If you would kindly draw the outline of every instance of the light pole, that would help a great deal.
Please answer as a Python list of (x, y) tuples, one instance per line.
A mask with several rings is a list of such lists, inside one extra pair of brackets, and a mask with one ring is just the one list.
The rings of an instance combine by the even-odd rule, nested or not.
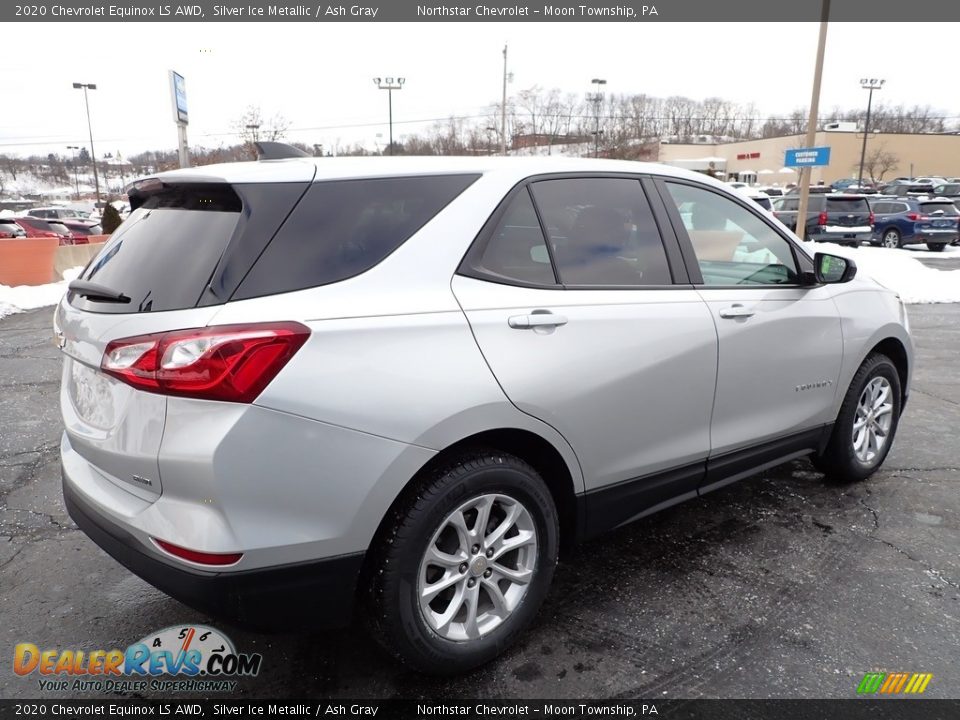
[(871, 112), (872, 100), (872, 95), (874, 90), (880, 90), (885, 83), (885, 79), (865, 78), (860, 80), (861, 88), (869, 90), (867, 110), (864, 127), (864, 132), (858, 176), (858, 185), (861, 189), (863, 185), (863, 172), (865, 160), (865, 153)]
[(99, 182), (95, 152), (94, 147), (90, 115), (88, 95), (87, 91), (97, 89), (97, 85), (92, 83), (79, 83), (75, 82), (72, 84), (74, 89), (82, 89), (84, 93), (91, 153), (94, 174), (97, 206), (99, 210), (101, 201)]
[(392, 114), (392, 90), (401, 90), (405, 82), (405, 78), (400, 77), (395, 79), (391, 76), (384, 79), (377, 77), (372, 79), (379, 89), (388, 91), (389, 132), (388, 155), (393, 155)]
[(72, 158), (71, 163), (73, 167), (74, 175), (75, 179), (76, 197), (77, 201), (80, 199), (78, 178), (76, 160), (76, 151), (81, 148), (78, 146), (68, 146), (66, 147), (72, 151)]
[(600, 88), (608, 82), (605, 79), (595, 78), (590, 81), (596, 88), (595, 94), (588, 95), (588, 100), (594, 104), (595, 114), (595, 129), (594, 133), (595, 139), (595, 147), (594, 158), (599, 157), (599, 148), (600, 128), (599, 124), (600, 118), (600, 109), (603, 99), (603, 95)]

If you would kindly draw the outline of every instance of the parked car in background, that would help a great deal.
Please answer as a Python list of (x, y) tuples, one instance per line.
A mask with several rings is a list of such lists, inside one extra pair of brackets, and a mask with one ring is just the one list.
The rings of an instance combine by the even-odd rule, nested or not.
[(64, 219), (60, 221), (71, 233), (74, 238), (74, 244), (89, 244), (88, 236), (92, 235), (103, 235), (102, 226), (94, 220), (74, 218), (72, 219)]
[(766, 194), (770, 198), (783, 196), (785, 193), (785, 189), (781, 187), (777, 186), (761, 186), (756, 189)]
[[(814, 194), (809, 197), (805, 230), (805, 239), (822, 242), (833, 242), (843, 245), (854, 247), (871, 240), (873, 219), (869, 204), (864, 196), (852, 194)], [(796, 231), (798, 224), (799, 196), (789, 195), (774, 201), (774, 215), (788, 227)]]
[(67, 207), (56, 206), (52, 207), (31, 208), (25, 213), (29, 216), (46, 219), (55, 219), (80, 218), (89, 217), (89, 213), (73, 208)]
[(770, 196), (756, 188), (748, 187), (737, 188), (737, 192), (738, 192), (748, 198), (769, 213), (773, 210)]
[(6, 239), (27, 237), (26, 231), (12, 218), (0, 218), (0, 238)]
[[(180, 169), (144, 180), (131, 191), (133, 212), (59, 302), (52, 322), (63, 356), (61, 465), (66, 508), (80, 529), (130, 570), (205, 613), (297, 628), (342, 625), (361, 613), (375, 639), (414, 670), (445, 674), (465, 672), (502, 654), (533, 621), (551, 586), (560, 544), (590, 537), (806, 454), (835, 482), (863, 481), (879, 469), (892, 445), (910, 388), (913, 354), (904, 305), (895, 292), (857, 274), (853, 259), (812, 251), (748, 199), (704, 175), (656, 164), (574, 158), (296, 158)], [(107, 589), (93, 582), (87, 590), (108, 603)]]
[(21, 216), (14, 219), (25, 230), (28, 237), (55, 237), (59, 239), (59, 244), (62, 246), (75, 244), (73, 235), (67, 227), (57, 220), (50, 220), (29, 216)]
[(934, 186), (933, 191), (937, 197), (960, 198), (960, 183), (949, 182)]
[[(835, 192), (831, 186), (820, 184), (809, 186), (809, 194), (829, 194)], [(800, 190), (800, 186), (794, 186), (785, 193), (786, 196), (794, 196), (799, 195)]]
[(865, 179), (863, 183), (859, 183), (858, 178), (846, 178), (834, 182), (831, 186), (835, 192), (857, 193), (876, 192), (876, 185)]
[(921, 196), (892, 199), (880, 198), (869, 201), (875, 217), (871, 244), (891, 248), (899, 248), (909, 244), (926, 244), (929, 250), (936, 252), (958, 241), (958, 220), (960, 212), (954, 202), (947, 198)]
[(893, 183), (880, 189), (880, 194), (897, 197), (906, 197), (912, 195), (930, 195), (934, 194), (934, 188), (932, 184), (904, 183)]

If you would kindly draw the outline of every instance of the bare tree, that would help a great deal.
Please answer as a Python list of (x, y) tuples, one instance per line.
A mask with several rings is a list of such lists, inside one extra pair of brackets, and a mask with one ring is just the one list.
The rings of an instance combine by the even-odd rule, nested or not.
[(869, 175), (873, 183), (880, 183), (886, 173), (898, 167), (900, 162), (900, 158), (891, 152), (887, 151), (883, 145), (881, 145), (871, 150), (865, 157), (864, 162), (864, 169)]
[(255, 159), (258, 155), (253, 143), (260, 141), (279, 141), (284, 137), (291, 124), (285, 117), (278, 113), (269, 118), (265, 118), (261, 110), (260, 106), (250, 105), (246, 109), (241, 117), (233, 123), (233, 128), (239, 135), (247, 152), (248, 157)]

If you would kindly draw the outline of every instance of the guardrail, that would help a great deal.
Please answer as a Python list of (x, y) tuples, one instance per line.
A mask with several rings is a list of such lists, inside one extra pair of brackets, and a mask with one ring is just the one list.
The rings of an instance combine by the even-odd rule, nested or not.
[(58, 238), (24, 238), (0, 239), (0, 284), (8, 286), (33, 285), (40, 285), (62, 280), (64, 270), (74, 267), (84, 266), (100, 251), (109, 235), (89, 236), (89, 245), (59, 246)]

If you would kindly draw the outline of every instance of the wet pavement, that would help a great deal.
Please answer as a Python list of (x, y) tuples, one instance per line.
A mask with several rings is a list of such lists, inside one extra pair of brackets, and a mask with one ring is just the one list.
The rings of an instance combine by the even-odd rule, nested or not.
[(59, 358), (51, 342), (50, 309), (7, 317), (0, 322), (0, 659), (0, 698), (79, 696), (73, 693), (39, 692), (36, 675), (21, 679), (11, 671), (14, 644), (30, 641), (43, 648), (120, 649), (154, 631), (176, 624), (205, 623), (224, 629), (240, 651), (263, 653), (261, 674), (241, 681), (233, 697), (499, 698), (852, 697), (865, 671), (933, 672), (927, 697), (960, 697), (960, 462), (956, 429), (960, 424), (960, 304), (910, 307), (911, 322), (918, 349), (913, 391), (893, 450), (882, 470), (866, 483), (841, 487), (830, 485), (805, 461), (795, 462), (674, 508), (584, 545), (562, 558), (553, 589), (534, 627), (504, 657), (464, 677), (434, 680), (409, 673), (385, 658), (361, 629), (319, 635), (264, 635), (238, 630), (180, 605), (127, 572), (78, 531), (65, 513), (59, 486)]

